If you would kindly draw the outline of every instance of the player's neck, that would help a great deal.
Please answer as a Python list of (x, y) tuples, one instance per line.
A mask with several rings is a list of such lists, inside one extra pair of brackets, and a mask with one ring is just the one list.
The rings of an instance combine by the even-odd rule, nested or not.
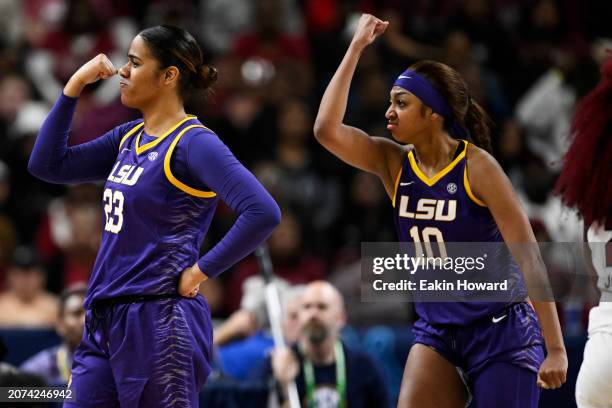
[(418, 142), (414, 143), (415, 150), (414, 154), (417, 159), (419, 166), (422, 170), (428, 170), (433, 173), (435, 173), (441, 170), (449, 164), (453, 157), (457, 147), (458, 141), (442, 131), (440, 134), (437, 134)]
[(151, 136), (160, 136), (178, 122), (187, 117), (182, 102), (176, 97), (158, 97), (148, 105), (141, 110), (144, 120), (146, 133)]
[(313, 365), (326, 365), (331, 364), (335, 361), (334, 346), (336, 339), (332, 337), (327, 337), (324, 341), (319, 344), (313, 344), (309, 341), (304, 341), (302, 345), (302, 349), (305, 353), (307, 357)]

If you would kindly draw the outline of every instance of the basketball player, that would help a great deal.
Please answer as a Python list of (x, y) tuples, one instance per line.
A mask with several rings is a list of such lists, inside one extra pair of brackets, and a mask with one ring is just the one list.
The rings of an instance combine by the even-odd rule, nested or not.
[[(40, 130), (29, 163), (29, 170), (39, 178), (56, 183), (69, 183), (104, 180), (104, 232), (85, 301), (86, 329), (75, 354), (72, 369), (72, 386), (76, 398), (67, 407), (198, 407), (198, 395), (211, 369), (212, 333), (210, 311), (204, 298), (198, 295), (200, 283), (217, 275), (248, 254), (269, 235), (280, 219), (280, 210), (272, 198), (250, 173), (234, 157), (218, 137), (195, 117), (186, 114), (183, 103), (190, 90), (205, 91), (216, 79), (215, 69), (203, 63), (202, 52), (194, 38), (184, 30), (169, 26), (157, 26), (143, 31), (132, 40), (126, 64), (117, 71), (107, 57), (101, 54), (85, 64), (72, 76)], [(120, 78), (121, 100), (124, 105), (140, 110), (143, 118), (117, 127), (93, 141), (67, 148), (68, 133), (78, 97), (86, 85), (119, 73)], [(234, 225), (223, 239), (206, 254), (198, 259), (200, 244), (208, 229), (219, 198), (240, 214)]]
[[(386, 113), (387, 127), (397, 142), (378, 137), (371, 137), (359, 129), (342, 124), (351, 80), (362, 50), (385, 31), (388, 24), (370, 15), (363, 15), (345, 56), (323, 95), (315, 125), (315, 135), (319, 142), (342, 160), (358, 168), (378, 175), (394, 205), (397, 231), (400, 241), (412, 242), (427, 241), (426, 233), (444, 242), (478, 242), (535, 243), (534, 235), (509, 181), (497, 163), (487, 151), (490, 143), (486, 115), (477, 103), (469, 97), (465, 83), (453, 69), (443, 64), (431, 61), (419, 61), (398, 77), (390, 93), (390, 105)], [(554, 302), (534, 302), (535, 312), (527, 302), (503, 303), (416, 302), (415, 307), (419, 318), (413, 327), (415, 341), (406, 363), (398, 407), (463, 407), (466, 403), (466, 392), (456, 367), (465, 373), (476, 407), (538, 407), (539, 387), (556, 388), (566, 381), (567, 359)], [(456, 216), (453, 221), (414, 219), (419, 199), (456, 200)], [(538, 253), (533, 253), (527, 263), (534, 268), (542, 268)], [(544, 341), (548, 355), (544, 360)], [(463, 140), (469, 136), (475, 144)]]
[(579, 408), (608, 408), (612, 407), (612, 338), (612, 235), (612, 191), (610, 179), (612, 172), (612, 58), (602, 66), (602, 80), (578, 105), (575, 112), (571, 129), (573, 140), (566, 156), (563, 169), (557, 183), (557, 189), (561, 194), (563, 202), (568, 206), (577, 208), (584, 220), (585, 230), (591, 259), (589, 259), (598, 276), (597, 285), (601, 293), (599, 305), (591, 310), (589, 315), (588, 338), (576, 386), (576, 401)]

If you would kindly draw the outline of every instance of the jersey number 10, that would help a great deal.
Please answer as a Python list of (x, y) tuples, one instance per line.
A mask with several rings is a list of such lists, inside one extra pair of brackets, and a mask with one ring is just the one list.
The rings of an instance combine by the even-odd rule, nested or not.
[[(442, 233), (438, 228), (432, 227), (426, 227), (422, 229), (421, 234), (419, 234), (419, 229), (416, 225), (410, 228), (409, 233), (415, 244), (415, 256), (420, 256), (424, 255), (428, 258), (434, 258), (433, 250), (431, 242), (436, 242), (438, 248), (442, 259), (446, 259), (448, 257), (442, 234)], [(424, 254), (421, 242), (423, 242), (425, 247), (425, 252)], [(434, 241), (431, 241), (433, 237)]]
[(108, 188), (104, 190), (103, 196), (105, 217), (105, 231), (117, 234), (121, 230), (123, 223), (123, 213), (124, 197), (121, 191), (114, 191)]

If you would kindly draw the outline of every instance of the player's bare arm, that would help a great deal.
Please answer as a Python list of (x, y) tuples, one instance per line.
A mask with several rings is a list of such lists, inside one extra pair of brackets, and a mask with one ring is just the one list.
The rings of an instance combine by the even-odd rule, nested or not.
[(381, 137), (372, 137), (365, 132), (361, 130), (343, 123), (351, 80), (355, 71), (360, 55), (364, 49), (386, 30), (388, 23), (368, 14), (362, 14), (352, 41), (340, 65), (326, 89), (319, 108), (314, 127), (315, 138), (329, 151), (348, 164), (360, 169), (376, 174), (382, 181), (389, 196), (393, 196), (395, 178), (401, 166), (401, 162), (405, 149), (402, 145)]
[[(506, 243), (531, 243), (535, 245), (522, 245), (520, 251), (512, 251), (514, 256), (522, 270), (528, 285), (532, 277), (546, 276), (545, 267), (541, 258), (532, 229), (509, 180), (499, 165), (492, 156), (485, 151), (475, 146), (470, 146), (468, 153), (468, 177), (475, 196), (486, 204), (490, 210)], [(538, 373), (538, 385), (544, 388), (559, 388), (566, 380), (568, 361), (554, 302), (548, 301), (540, 301), (533, 299), (532, 303), (541, 325), (547, 351), (547, 356)]]

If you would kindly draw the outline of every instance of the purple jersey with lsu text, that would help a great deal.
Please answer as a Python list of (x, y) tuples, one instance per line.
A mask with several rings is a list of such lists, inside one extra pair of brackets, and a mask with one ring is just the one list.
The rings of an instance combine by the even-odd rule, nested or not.
[[(430, 179), (418, 167), (413, 151), (408, 152), (407, 156), (403, 161), (401, 171), (396, 181), (396, 192), (393, 200), (395, 225), (399, 241), (404, 242), (503, 242), (501, 234), (489, 209), (472, 194), (467, 176), (467, 141), (460, 140), (454, 160), (444, 169)], [(447, 324), (464, 325), (483, 317), (493, 315), (512, 302), (421, 302), (415, 301), (415, 308), (419, 317), (432, 324)], [(498, 264), (512, 269), (516, 274), (521, 275), (517, 265), (511, 259)], [(526, 298), (527, 294), (520, 275), (517, 298)], [(490, 262), (489, 266), (495, 267), (496, 262)]]
[(173, 151), (185, 134), (194, 133), (193, 137), (208, 137), (213, 132), (206, 128), (195, 117), (191, 116), (178, 123), (163, 135), (147, 143), (143, 141), (144, 122), (138, 120), (125, 127), (126, 132), (122, 137), (117, 158), (104, 186), (103, 197), (104, 214), (102, 239), (90, 282), (90, 290), (85, 301), (85, 307), (100, 299), (129, 295), (151, 295), (176, 293), (179, 274), (198, 260), (200, 244), (210, 225), (218, 200), (214, 192), (198, 190), (185, 184), (173, 175), (170, 166)]

